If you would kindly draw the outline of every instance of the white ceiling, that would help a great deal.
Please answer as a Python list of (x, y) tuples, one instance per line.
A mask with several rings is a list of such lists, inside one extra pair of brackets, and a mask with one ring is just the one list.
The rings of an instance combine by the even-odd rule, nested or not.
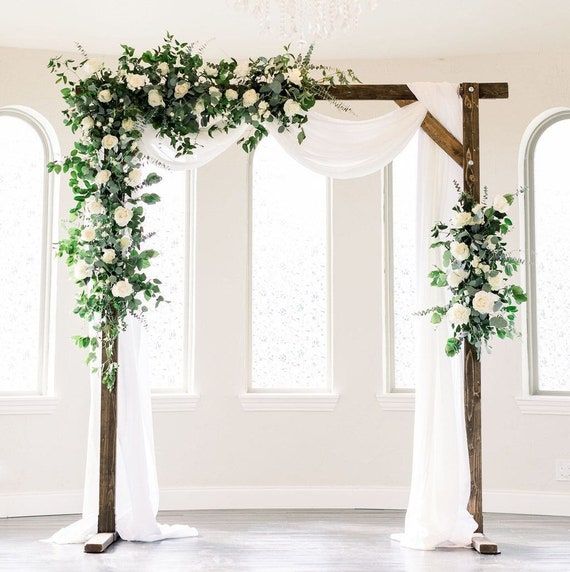
[[(279, 50), (283, 41), (264, 35), (251, 15), (238, 12), (225, 0), (3, 0), (0, 9), (0, 46), (47, 49), (55, 51), (73, 50), (77, 40), (91, 53), (109, 54), (118, 52), (120, 43), (127, 43), (138, 48), (152, 47), (159, 43), (165, 31), (170, 31), (183, 41), (211, 41), (207, 53), (213, 57), (234, 56), (239, 58), (250, 55), (269, 55)], [(318, 59), (347, 59), (409, 57), (444, 57), (469, 54), (558, 51), (570, 50), (570, 0), (379, 0), (379, 7), (374, 13), (364, 15), (358, 28), (347, 36), (341, 35), (319, 42), (316, 53)]]

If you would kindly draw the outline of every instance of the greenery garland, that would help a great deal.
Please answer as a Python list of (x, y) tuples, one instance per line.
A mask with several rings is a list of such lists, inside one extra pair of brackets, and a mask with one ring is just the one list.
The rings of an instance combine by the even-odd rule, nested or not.
[(146, 238), (144, 205), (152, 205), (161, 199), (146, 189), (161, 180), (155, 172), (143, 176), (142, 166), (148, 160), (137, 147), (145, 125), (150, 125), (175, 148), (178, 155), (191, 154), (196, 147), (196, 134), (206, 128), (211, 136), (246, 123), (252, 126), (252, 134), (240, 141), (244, 150), (249, 153), (267, 133), (266, 123), (277, 122), (279, 131), (295, 129), (300, 144), (305, 137), (303, 126), (308, 120), (306, 112), (314, 106), (317, 98), (328, 98), (328, 86), (358, 81), (351, 70), (342, 71), (311, 63), (312, 48), (304, 55), (293, 55), (286, 46), (284, 53), (271, 58), (259, 57), (241, 65), (234, 59), (207, 62), (195, 46), (179, 42), (169, 34), (160, 46), (139, 56), (131, 47), (124, 45), (117, 67), (112, 69), (88, 57), (80, 46), (81, 61), (59, 57), (50, 60), (48, 68), (65, 87), (60, 91), (67, 105), (64, 123), (81, 136), (70, 153), (61, 163), (48, 164), (48, 171), (68, 173), (75, 204), (71, 210), (68, 237), (59, 243), (57, 252), (72, 269), (79, 291), (74, 312), (93, 326), (96, 335), (74, 337), (78, 346), (88, 349), (87, 363), (95, 363), (100, 336), (104, 341), (102, 382), (110, 389), (114, 387), (118, 365), (114, 360), (112, 347), (129, 314), (139, 317), (148, 310), (148, 303), (160, 304), (164, 299), (160, 292), (160, 280), (147, 276), (147, 270), (158, 253), (142, 247)]
[(509, 254), (504, 236), (512, 229), (512, 222), (506, 213), (518, 193), (495, 196), (492, 205), (487, 205), (487, 189), (485, 189), (483, 202), (476, 204), (471, 196), (465, 193), (456, 185), (459, 196), (458, 203), (453, 207), (454, 219), (451, 224), (439, 222), (432, 228), (431, 235), (434, 240), (430, 248), (443, 248), (442, 265), (435, 268), (429, 275), (432, 286), (449, 289), (449, 302), (444, 306), (439, 306), (422, 311), (421, 315), (431, 315), (431, 323), (440, 324), (445, 317), (452, 326), (453, 336), (447, 340), (445, 351), (450, 358), (460, 352), (462, 340), (473, 344), (479, 358), (482, 346), (488, 346), (492, 337), (512, 338), (516, 335), (515, 320), (519, 305), (528, 299), (521, 287), (511, 283), (510, 279), (523, 261)]

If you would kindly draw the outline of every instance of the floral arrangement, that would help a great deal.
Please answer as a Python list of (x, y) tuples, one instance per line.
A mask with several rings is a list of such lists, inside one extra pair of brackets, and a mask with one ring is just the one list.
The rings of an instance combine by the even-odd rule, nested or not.
[(451, 325), (453, 336), (447, 340), (445, 351), (448, 356), (454, 356), (460, 351), (463, 340), (473, 345), (479, 358), (482, 346), (488, 346), (492, 337), (512, 338), (516, 335), (515, 320), (519, 305), (528, 299), (521, 287), (511, 283), (510, 279), (523, 261), (509, 254), (504, 236), (512, 229), (512, 222), (506, 212), (520, 192), (496, 196), (491, 205), (487, 205), (487, 189), (485, 189), (483, 204), (475, 203), (472, 197), (464, 192), (456, 185), (459, 195), (458, 203), (453, 207), (454, 217), (450, 225), (440, 221), (432, 228), (431, 235), (434, 240), (430, 248), (443, 248), (442, 265), (429, 273), (432, 286), (448, 288), (450, 296), (447, 305), (431, 308), (420, 314), (431, 314), (431, 323), (438, 324), (446, 318)]
[(145, 237), (145, 206), (157, 203), (161, 198), (147, 189), (161, 179), (156, 173), (143, 174), (143, 165), (149, 162), (138, 148), (144, 125), (150, 125), (175, 148), (178, 155), (192, 153), (199, 130), (206, 128), (211, 136), (217, 131), (227, 131), (245, 122), (253, 127), (251, 134), (240, 142), (247, 153), (267, 134), (266, 123), (277, 122), (279, 131), (295, 129), (301, 144), (305, 136), (303, 126), (308, 120), (306, 112), (315, 104), (317, 98), (327, 99), (329, 86), (357, 81), (351, 70), (344, 72), (311, 63), (312, 48), (304, 55), (293, 55), (287, 47), (284, 53), (271, 58), (260, 57), (240, 64), (233, 59), (208, 62), (194, 46), (179, 42), (169, 34), (158, 48), (136, 55), (133, 48), (124, 46), (116, 68), (111, 69), (101, 62), (90, 59), (80, 46), (81, 61), (58, 57), (49, 61), (49, 69), (64, 86), (61, 92), (67, 106), (64, 123), (81, 136), (62, 163), (50, 163), (47, 170), (68, 173), (74, 200), (67, 237), (59, 243), (57, 252), (73, 270), (73, 276), (80, 288), (74, 312), (94, 326), (95, 336), (75, 336), (76, 344), (88, 350), (87, 363), (95, 362), (100, 336), (104, 341), (102, 382), (110, 389), (114, 386), (118, 365), (114, 360), (112, 348), (128, 314), (139, 316), (148, 310), (148, 302), (161, 303), (160, 280), (150, 278), (146, 272), (157, 252), (143, 247)]

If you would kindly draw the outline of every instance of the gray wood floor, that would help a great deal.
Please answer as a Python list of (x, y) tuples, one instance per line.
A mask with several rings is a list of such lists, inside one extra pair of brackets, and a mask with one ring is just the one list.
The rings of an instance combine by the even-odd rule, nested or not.
[(0, 519), (0, 570), (78, 572), (103, 571), (264, 571), (343, 571), (347, 572), (380, 571), (476, 571), (483, 570), (534, 571), (570, 571), (570, 518), (486, 514), (486, 534), (499, 543), (503, 553), (497, 556), (482, 556), (471, 550), (459, 549), (424, 552), (405, 549), (390, 540), (389, 533), (401, 531), (405, 514), (400, 511), (348, 510), (282, 510), (254, 511), (230, 510), (225, 511), (194, 511), (161, 513), (159, 520), (165, 523), (186, 523), (198, 528), (200, 536), (196, 538), (169, 540), (152, 544), (118, 542), (105, 554), (84, 554), (80, 545), (58, 546), (37, 542), (76, 519), (72, 516), (58, 516)]

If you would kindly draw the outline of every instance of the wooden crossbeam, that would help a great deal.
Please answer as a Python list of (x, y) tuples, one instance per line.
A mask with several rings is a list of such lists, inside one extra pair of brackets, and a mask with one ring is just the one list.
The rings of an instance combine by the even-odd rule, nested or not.
[[(406, 84), (355, 84), (344, 86), (335, 86), (328, 89), (328, 93), (333, 97), (340, 100), (410, 100), (414, 101), (418, 99)], [(504, 99), (508, 98), (508, 83), (500, 82), (502, 83), (479, 83), (479, 99)]]
[[(429, 112), (428, 112), (421, 126), (428, 136), (446, 152), (459, 166), (463, 167), (463, 147), (462, 143), (458, 141), (456, 137), (452, 134)], [(414, 103), (412, 100), (396, 100), (396, 104), (401, 107)]]

